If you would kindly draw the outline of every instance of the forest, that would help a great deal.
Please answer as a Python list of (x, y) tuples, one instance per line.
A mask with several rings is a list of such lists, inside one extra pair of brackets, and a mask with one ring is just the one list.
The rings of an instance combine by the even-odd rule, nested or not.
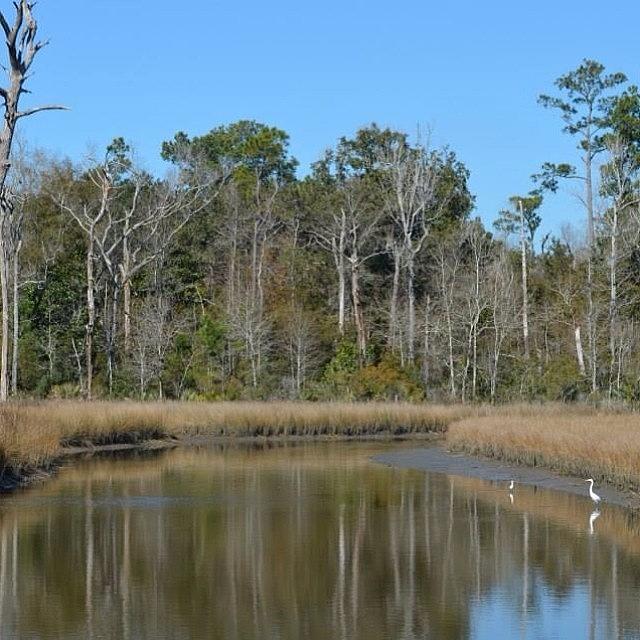
[[(528, 193), (504, 196), (508, 205), (489, 228), (479, 219), (469, 187), (469, 169), (452, 148), (431, 146), (430, 138), (371, 124), (333, 143), (311, 167), (300, 167), (291, 155), (287, 131), (249, 119), (220, 125), (195, 137), (180, 131), (159, 150), (170, 168), (163, 178), (145, 172), (128, 142), (118, 137), (103, 151), (78, 162), (14, 143), (5, 193), (11, 205), (2, 207), (0, 261), (2, 320), (0, 395), (42, 398), (240, 399), (506, 401), (517, 399), (578, 401), (586, 399), (633, 403), (640, 397), (640, 355), (637, 338), (640, 315), (640, 94), (623, 73), (608, 73), (600, 62), (586, 59), (574, 70), (549, 83), (550, 94), (539, 96), (540, 107), (558, 112), (558, 136), (567, 136), (568, 159), (540, 159)], [(544, 204), (558, 189), (574, 189), (584, 228), (539, 237)]]

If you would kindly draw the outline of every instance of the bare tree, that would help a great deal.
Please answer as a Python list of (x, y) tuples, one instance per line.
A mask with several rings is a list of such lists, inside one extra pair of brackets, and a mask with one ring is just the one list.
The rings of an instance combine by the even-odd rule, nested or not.
[(258, 386), (266, 363), (267, 357), (272, 345), (271, 336), (271, 325), (251, 299), (251, 291), (250, 286), (242, 296), (236, 312), (230, 319), (231, 332), (234, 338), (240, 341), (244, 346), (245, 356), (250, 368), (251, 385), (256, 390)]
[(465, 226), (462, 251), (468, 253), (467, 266), (458, 291), (462, 294), (461, 315), (461, 322), (467, 326), (465, 363), (461, 387), (461, 398), (464, 403), (466, 399), (468, 373), (471, 368), (471, 398), (476, 399), (478, 380), (478, 338), (485, 328), (482, 322), (482, 318), (490, 303), (490, 297), (487, 288), (487, 272), (491, 254), (491, 241), (479, 221), (474, 221)]
[(616, 373), (616, 362), (619, 351), (618, 338), (622, 336), (619, 320), (620, 307), (619, 294), (620, 264), (621, 258), (627, 257), (636, 247), (640, 230), (636, 224), (630, 224), (629, 210), (636, 209), (640, 201), (637, 190), (637, 181), (640, 168), (637, 152), (618, 135), (607, 136), (606, 146), (608, 157), (602, 168), (602, 191), (607, 201), (608, 207), (604, 217), (604, 227), (609, 237), (609, 309), (608, 313), (609, 335), (609, 374), (608, 395), (612, 396), (614, 381), (620, 378)]
[(295, 305), (291, 311), (291, 316), (285, 328), (285, 344), (288, 356), (290, 372), (295, 397), (299, 397), (304, 387), (310, 369), (318, 360), (315, 336), (311, 320), (300, 305)]
[(2, 305), (2, 336), (0, 346), (0, 401), (6, 401), (8, 397), (8, 385), (9, 317), (10, 313), (9, 300), (10, 267), (7, 265), (10, 239), (7, 235), (9, 223), (8, 219), (12, 217), (15, 204), (14, 195), (9, 192), (7, 179), (11, 164), (10, 160), (12, 147), (18, 121), (22, 118), (44, 111), (64, 109), (58, 105), (45, 105), (26, 109), (21, 111), (19, 106), (22, 95), (27, 92), (25, 84), (36, 55), (47, 43), (37, 40), (38, 25), (33, 16), (34, 1), (21, 0), (14, 3), (15, 15), (12, 24), (0, 10), (0, 26), (4, 32), (8, 62), (5, 67), (8, 77), (8, 84), (0, 88), (0, 96), (3, 100), (4, 120), (0, 137), (0, 294)]
[(132, 359), (136, 367), (140, 398), (146, 398), (149, 386), (154, 380), (158, 381), (159, 394), (162, 398), (162, 385), (160, 381), (167, 353), (175, 336), (182, 330), (182, 324), (179, 319), (172, 317), (170, 301), (165, 297), (151, 297), (142, 301), (133, 318), (131, 339), (132, 345)]
[(444, 322), (446, 346), (446, 354), (445, 358), (448, 371), (450, 398), (455, 399), (457, 395), (455, 353), (457, 324), (455, 316), (458, 281), (463, 267), (459, 247), (459, 238), (455, 235), (444, 242), (440, 243), (436, 249), (435, 259), (437, 272), (438, 296), (441, 312), (444, 317)]
[(72, 217), (86, 236), (87, 241), (86, 256), (86, 295), (87, 317), (85, 328), (86, 397), (91, 400), (93, 392), (93, 345), (96, 317), (96, 259), (110, 234), (115, 220), (110, 214), (110, 207), (115, 195), (115, 174), (119, 167), (108, 154), (103, 162), (85, 172), (83, 181), (88, 189), (88, 195), (71, 182), (64, 186), (62, 193), (52, 193), (51, 196), (60, 208)]
[(513, 209), (501, 211), (499, 216), (493, 225), (500, 231), (506, 235), (514, 235), (518, 238), (520, 253), (522, 300), (521, 316), (522, 324), (522, 337), (524, 357), (528, 362), (530, 356), (529, 271), (529, 254), (534, 255), (534, 242), (535, 234), (540, 224), (541, 219), (537, 212), (542, 203), (542, 197), (539, 193), (534, 191), (525, 196), (513, 196), (509, 199)]
[(334, 263), (338, 282), (337, 290), (338, 308), (338, 332), (342, 337), (345, 332), (346, 306), (346, 254), (347, 232), (347, 217), (344, 207), (337, 206), (333, 207), (329, 206), (329, 212), (321, 225), (314, 223), (311, 229), (311, 233), (320, 247), (330, 254)]
[(516, 305), (514, 297), (514, 274), (511, 268), (506, 251), (499, 250), (492, 263), (489, 275), (491, 314), (491, 328), (493, 336), (491, 352), (490, 377), (490, 398), (493, 403), (496, 399), (501, 360), (503, 355), (503, 346), (505, 341), (513, 328)]
[(20, 269), (20, 255), (23, 247), (24, 219), (29, 200), (35, 193), (38, 187), (40, 170), (39, 161), (41, 155), (36, 153), (29, 156), (24, 144), (14, 145), (12, 156), (12, 167), (7, 184), (9, 185), (8, 191), (11, 195), (12, 201), (12, 208), (0, 213), (0, 221), (2, 225), (2, 235), (6, 240), (2, 245), (6, 252), (3, 263), (7, 271), (12, 285), (12, 326), (11, 373), (10, 380), (12, 397), (17, 395), (20, 322), (19, 309)]
[(341, 335), (345, 333), (346, 307), (347, 273), (350, 277), (351, 304), (359, 354), (361, 359), (365, 358), (368, 340), (362, 299), (361, 276), (364, 265), (374, 257), (387, 251), (377, 240), (376, 236), (384, 212), (381, 207), (372, 207), (368, 185), (362, 176), (355, 175), (349, 176), (343, 175), (338, 171), (339, 178), (335, 182), (336, 191), (324, 206), (326, 210), (322, 226), (314, 226), (311, 233), (320, 247), (332, 255), (338, 279), (338, 328)]
[(93, 340), (96, 318), (96, 261), (100, 260), (110, 278), (105, 286), (104, 323), (107, 347), (107, 366), (109, 393), (113, 390), (120, 296), (124, 288), (124, 309), (125, 343), (129, 342), (131, 308), (131, 280), (143, 269), (155, 261), (159, 255), (165, 252), (192, 217), (207, 207), (216, 196), (223, 180), (220, 170), (211, 171), (192, 157), (181, 164), (189, 169), (168, 176), (165, 180), (155, 181), (147, 174), (136, 169), (127, 156), (129, 148), (121, 138), (108, 147), (104, 161), (92, 165), (82, 178), (90, 187), (89, 194), (75, 185), (76, 193), (54, 194), (54, 198), (60, 207), (70, 215), (87, 237), (87, 317), (85, 348), (87, 397), (92, 396)]
[[(388, 181), (385, 192), (389, 214), (395, 226), (399, 244), (394, 247), (394, 275), (398, 278), (401, 266), (404, 266), (406, 277), (406, 288), (408, 300), (407, 321), (407, 353), (409, 362), (413, 364), (415, 357), (416, 322), (415, 279), (415, 264), (416, 258), (423, 248), (433, 223), (442, 215), (448, 200), (446, 190), (440, 189), (441, 177), (439, 153), (430, 151), (421, 145), (410, 147), (405, 140), (395, 140), (384, 150), (381, 160)], [(397, 317), (397, 283), (394, 277), (394, 288), (391, 303), (391, 319), (393, 323)]]

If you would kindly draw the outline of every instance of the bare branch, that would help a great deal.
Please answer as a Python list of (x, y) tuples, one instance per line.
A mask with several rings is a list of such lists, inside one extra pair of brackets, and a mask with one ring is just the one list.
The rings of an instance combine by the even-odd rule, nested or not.
[[(68, 107), (61, 105), (45, 105), (33, 108), (20, 112), (16, 115), (16, 119), (27, 117), (43, 111), (69, 111)], [(0, 92), (0, 97), (2, 94)]]

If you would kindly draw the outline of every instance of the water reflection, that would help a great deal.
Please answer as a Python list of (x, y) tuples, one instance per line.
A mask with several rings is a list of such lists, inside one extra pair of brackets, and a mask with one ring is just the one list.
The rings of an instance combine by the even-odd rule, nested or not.
[(589, 518), (589, 534), (592, 535), (594, 534), (594, 524), (598, 517), (600, 517), (600, 511), (596, 508), (591, 514)]
[(608, 505), (600, 514), (583, 498), (518, 487), (518, 501), (500, 487), (481, 481), (390, 469), (368, 462), (371, 445), (307, 445), (266, 450), (174, 451), (158, 458), (133, 461), (98, 460), (72, 468), (41, 489), (10, 498), (0, 504), (0, 626), (3, 638), (187, 638), (380, 639), (623, 638), (640, 637), (640, 541), (638, 524), (632, 513)]

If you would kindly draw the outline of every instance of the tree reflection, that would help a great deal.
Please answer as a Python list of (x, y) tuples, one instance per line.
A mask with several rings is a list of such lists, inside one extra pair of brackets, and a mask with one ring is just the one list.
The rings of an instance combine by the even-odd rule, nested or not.
[(640, 629), (638, 556), (629, 545), (637, 524), (609, 507), (598, 522), (598, 535), (589, 536), (583, 527), (588, 516), (592, 532), (595, 520), (584, 502), (575, 497), (544, 495), (544, 509), (537, 508), (543, 498), (522, 486), (517, 503), (481, 482), (379, 467), (366, 461), (366, 451), (354, 446), (348, 456), (342, 446), (308, 446), (267, 451), (251, 450), (173, 452), (164, 459), (92, 462), (41, 489), (0, 505), (0, 624), (7, 637), (158, 638), (225, 638), (455, 639), (474, 638), (479, 613), (498, 600), (527, 639), (549, 597), (560, 607), (570, 607), (581, 592), (590, 615), (582, 626), (593, 638), (617, 638)]

